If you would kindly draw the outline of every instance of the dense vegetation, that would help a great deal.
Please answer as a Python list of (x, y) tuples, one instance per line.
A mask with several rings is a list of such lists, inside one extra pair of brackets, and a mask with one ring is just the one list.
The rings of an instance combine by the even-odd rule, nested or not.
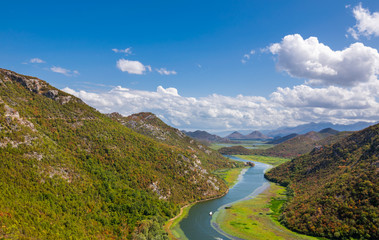
[(321, 149), (315, 149), (310, 153), (294, 159), (277, 167), (266, 173), (266, 177), (272, 181), (277, 182), (287, 187), (292, 196), (291, 200), (284, 206), (280, 221), (291, 229), (300, 232), (311, 235), (339, 239), (379, 239), (378, 229), (379, 223), (379, 186), (378, 182), (379, 152), (379, 124), (353, 134), (331, 146), (325, 146)]
[(332, 131), (316, 132), (311, 132), (296, 136), (278, 144), (273, 147), (264, 150), (260, 149), (253, 149), (251, 154), (270, 156), (280, 157), (287, 158), (291, 158), (299, 156), (303, 154), (308, 153), (314, 149), (320, 147), (324, 145), (329, 145), (334, 143), (341, 139), (342, 139), (352, 133), (348, 132), (336, 132)]
[(224, 155), (249, 155), (253, 154), (253, 150), (252, 152), (251, 150), (239, 145), (236, 146), (226, 147), (219, 148), (218, 152)]
[(208, 153), (196, 154), (191, 149), (157, 142), (151, 138), (139, 134), (90, 107), (77, 98), (52, 87), (42, 80), (0, 69), (0, 238), (27, 239), (108, 239), (167, 239), (162, 229), (163, 222), (177, 214), (180, 206), (188, 202), (220, 195), (227, 189), (223, 181), (211, 174), (211, 170), (230, 165), (224, 158), (201, 158)]

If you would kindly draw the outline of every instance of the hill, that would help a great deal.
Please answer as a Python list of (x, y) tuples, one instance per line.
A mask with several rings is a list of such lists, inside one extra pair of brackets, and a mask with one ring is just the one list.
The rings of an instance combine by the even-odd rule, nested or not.
[(268, 179), (288, 187), (289, 191), (293, 196), (284, 208), (282, 214), (282, 221), (286, 226), (295, 231), (317, 236), (339, 239), (378, 239), (379, 193), (378, 171), (379, 163), (379, 125), (377, 124), (347, 137), (330, 146), (326, 146), (321, 149), (316, 149), (310, 153), (294, 159), (275, 168), (265, 174)]
[(269, 137), (258, 131), (252, 131), (254, 132), (249, 133), (251, 134), (245, 135), (245, 139), (254, 140), (264, 140), (271, 139), (273, 138)]
[(238, 146), (224, 147), (221, 148), (217, 151), (220, 153), (224, 155), (251, 155), (252, 153), (252, 151), (251, 150), (239, 145)]
[(209, 132), (203, 131), (198, 130), (193, 132), (187, 131), (183, 131), (183, 133), (184, 133), (188, 136), (199, 141), (205, 142), (208, 143), (215, 143), (213, 142), (220, 143), (231, 143), (232, 141), (226, 138), (223, 138), (219, 136), (213, 134), (207, 133)]
[(311, 151), (316, 147), (320, 147), (320, 146), (332, 144), (339, 140), (344, 138), (352, 133), (349, 132), (341, 132), (336, 134), (327, 132), (322, 133), (320, 132), (312, 132), (314, 131), (308, 133), (296, 136), (265, 150), (257, 149), (252, 150), (253, 154), (279, 157), (290, 158), (296, 157)]
[(272, 140), (267, 142), (267, 144), (278, 144), (288, 140), (297, 136), (299, 135), (295, 133), (292, 134), (290, 134), (283, 137), (277, 137)]
[(317, 132), (323, 129), (330, 128), (334, 129), (338, 131), (358, 131), (368, 127), (375, 124), (374, 122), (359, 122), (352, 124), (345, 125), (341, 124), (335, 124), (328, 122), (324, 122), (316, 123), (312, 122), (312, 123), (305, 124), (294, 127), (284, 127), (271, 131), (267, 131), (266, 135), (275, 137), (276, 136), (285, 136), (293, 133), (300, 134), (304, 134), (313, 131)]
[(140, 134), (90, 107), (77, 98), (53, 87), (44, 81), (34, 77), (26, 76), (0, 68), (0, 238), (23, 239), (114, 239), (138, 239), (159, 237), (166, 240), (162, 227), (163, 222), (177, 214), (180, 206), (189, 202), (222, 195), (227, 189), (223, 181), (212, 175), (211, 171), (216, 168), (230, 166), (230, 162), (221, 157), (202, 158), (199, 149), (195, 152), (191, 149), (170, 145)]
[(145, 135), (165, 144), (187, 150), (192, 153), (193, 159), (202, 159), (202, 164), (212, 171), (226, 165), (229, 160), (224, 157), (216, 151), (210, 149), (205, 145), (187, 136), (181, 131), (166, 124), (154, 114), (149, 112), (143, 112), (124, 117), (117, 113), (107, 114), (113, 119), (141, 134)]
[(241, 140), (239, 139), (244, 139), (245, 136), (242, 134), (236, 131), (232, 133), (225, 137), (226, 138), (231, 140), (234, 139)]
[(270, 139), (272, 138), (265, 135), (258, 131), (254, 131), (246, 135), (244, 135), (240, 133), (237, 131), (235, 131), (224, 138), (226, 138), (232, 140), (265, 140)]

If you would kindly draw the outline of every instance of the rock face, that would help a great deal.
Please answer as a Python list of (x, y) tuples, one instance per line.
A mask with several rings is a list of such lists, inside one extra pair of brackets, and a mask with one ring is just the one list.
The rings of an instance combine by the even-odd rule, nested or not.
[(0, 68), (0, 74), (1, 76), (0, 81), (5, 87), (4, 82), (8, 81), (12, 82), (16, 82), (20, 84), (28, 90), (37, 94), (45, 96), (58, 102), (63, 105), (68, 103), (74, 99), (81, 102), (81, 100), (73, 97), (64, 92), (54, 88), (48, 84), (44, 81), (37, 78), (18, 74), (12, 71), (3, 69)]

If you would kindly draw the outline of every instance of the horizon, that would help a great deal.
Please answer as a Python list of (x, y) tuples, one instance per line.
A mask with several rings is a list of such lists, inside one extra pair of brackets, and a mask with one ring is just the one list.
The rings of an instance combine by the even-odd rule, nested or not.
[(379, 119), (379, 1), (329, 1), (305, 2), (298, 0), (284, 2), (238, 1), (231, 4), (227, 1), (209, 2), (183, 2), (169, 1), (159, 4), (152, 1), (141, 3), (112, 1), (107, 4), (68, 1), (63, 5), (50, 4), (46, 1), (29, 2), (23, 1), (2, 3), (5, 10), (0, 19), (4, 23), (0, 27), (0, 57), (1, 67), (18, 73), (37, 77), (62, 90), (78, 97), (91, 106), (103, 113), (118, 112), (125, 116), (140, 112), (152, 112), (169, 125), (182, 130), (203, 130), (213, 133), (225, 131), (273, 130), (282, 127), (292, 127), (313, 122), (327, 122), (346, 125), (362, 122), (376, 123)]

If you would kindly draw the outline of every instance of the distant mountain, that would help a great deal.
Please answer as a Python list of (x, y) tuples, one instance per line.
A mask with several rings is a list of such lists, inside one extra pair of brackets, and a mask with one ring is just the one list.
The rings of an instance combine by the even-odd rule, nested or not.
[(230, 139), (220, 137), (216, 135), (208, 133), (209, 132), (203, 131), (198, 130), (193, 132), (187, 131), (181, 131), (184, 133), (188, 136), (197, 140), (204, 142), (208, 142), (213, 143), (211, 142), (222, 143), (231, 143), (232, 141), (228, 140)]
[(135, 129), (127, 127), (116, 119), (121, 115), (111, 118), (101, 113), (86, 104), (78, 98), (53, 87), (46, 82), (35, 77), (22, 75), (5, 69), (0, 69), (0, 239), (168, 239), (162, 227), (163, 223), (177, 214), (181, 206), (194, 201), (221, 196), (228, 190), (224, 182), (212, 174), (214, 170), (231, 166), (231, 162), (175, 129), (163, 124), (158, 118), (149, 114), (142, 114), (130, 119), (135, 121)]
[(224, 147), (221, 148), (217, 151), (220, 153), (224, 155), (251, 155), (252, 153), (252, 151), (251, 150), (239, 145), (238, 146)]
[(331, 128), (326, 128), (321, 130), (320, 129), (319, 133), (328, 133), (334, 135), (338, 134), (340, 132), (336, 130)]
[(272, 156), (288, 158), (293, 158), (312, 151), (315, 147), (325, 145), (331, 144), (351, 134), (350, 132), (340, 132), (335, 133), (335, 131), (330, 130), (322, 133), (320, 132), (316, 132), (312, 131), (305, 134), (298, 135), (280, 143), (271, 148), (265, 149), (252, 149), (253, 154)]
[(236, 131), (232, 133), (225, 137), (225, 138), (230, 139), (238, 139), (236, 140), (246, 139), (244, 138), (245, 136), (237, 131)]
[(266, 143), (269, 144), (278, 144), (288, 140), (297, 136), (299, 135), (295, 133), (292, 134), (290, 134), (283, 137), (279, 137), (275, 138), (272, 140)]
[(269, 137), (258, 131), (252, 131), (254, 132), (249, 133), (251, 134), (245, 135), (245, 139), (258, 140), (263, 140), (272, 139), (272, 137)]
[(265, 135), (258, 131), (254, 131), (249, 134), (245, 135), (242, 134), (237, 131), (236, 131), (225, 137), (225, 138), (233, 140), (265, 140), (270, 139), (272, 138)]
[(270, 170), (266, 175), (269, 180), (280, 183), (288, 188), (291, 198), (284, 206), (281, 218), (284, 225), (297, 232), (333, 239), (379, 239), (378, 222), (379, 210), (378, 206), (379, 202), (379, 123), (338, 141), (333, 145), (315, 149), (311, 153), (301, 156)]
[(266, 135), (274, 137), (277, 136), (285, 136), (294, 133), (300, 134), (304, 134), (311, 131), (315, 131), (317, 132), (323, 129), (330, 128), (334, 129), (338, 131), (356, 131), (361, 130), (375, 124), (376, 123), (370, 122), (360, 122), (348, 125), (336, 124), (331, 123), (327, 122), (316, 123), (312, 123), (301, 125), (294, 127), (289, 127), (279, 128), (275, 130), (267, 132)]

